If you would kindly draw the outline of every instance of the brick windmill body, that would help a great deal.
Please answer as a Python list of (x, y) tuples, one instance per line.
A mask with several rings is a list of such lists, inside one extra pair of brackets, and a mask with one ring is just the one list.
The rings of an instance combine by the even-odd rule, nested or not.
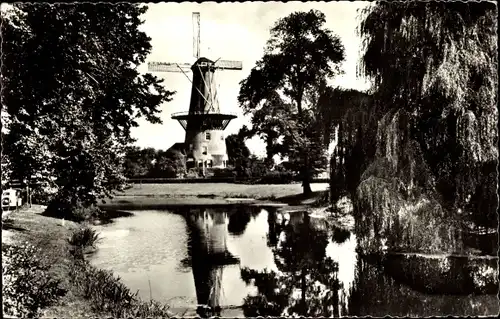
[[(172, 118), (179, 121), (186, 133), (184, 143), (176, 143), (171, 148), (181, 150), (186, 156), (186, 165), (188, 169), (196, 167), (204, 170), (208, 167), (226, 168), (228, 158), (225, 140), (224, 131), (232, 119), (237, 115), (221, 113), (217, 97), (217, 89), (214, 77), (216, 70), (242, 70), (242, 61), (217, 60), (213, 61), (199, 55), (200, 39), (199, 13), (195, 12), (193, 16), (193, 27), (194, 31), (193, 44), (195, 61), (192, 65), (188, 63), (174, 63), (152, 62), (148, 63), (148, 71), (165, 72), (182, 72), (192, 83), (191, 97), (189, 111), (172, 114)], [(192, 81), (187, 74), (190, 70), (193, 74)]]

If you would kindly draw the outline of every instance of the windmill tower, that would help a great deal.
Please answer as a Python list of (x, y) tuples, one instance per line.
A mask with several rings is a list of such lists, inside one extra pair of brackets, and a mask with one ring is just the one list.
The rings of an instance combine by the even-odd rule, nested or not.
[[(242, 61), (219, 60), (213, 61), (200, 56), (200, 16), (199, 12), (193, 12), (193, 54), (196, 59), (195, 64), (181, 63), (149, 62), (148, 67), (149, 71), (160, 72), (182, 72), (192, 83), (191, 97), (189, 111), (172, 114), (172, 118), (179, 121), (186, 133), (183, 148), (187, 157), (187, 168), (199, 167), (204, 171), (208, 167), (216, 167), (221, 168), (226, 167), (228, 159), (225, 140), (224, 131), (232, 119), (237, 117), (233, 114), (224, 114), (220, 112), (214, 75), (216, 70), (242, 70)], [(193, 74), (191, 80), (187, 74), (190, 70)]]

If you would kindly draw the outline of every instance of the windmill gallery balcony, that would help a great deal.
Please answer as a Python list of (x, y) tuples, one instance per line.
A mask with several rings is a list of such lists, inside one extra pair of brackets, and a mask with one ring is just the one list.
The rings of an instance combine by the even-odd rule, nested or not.
[(205, 130), (209, 129), (218, 130), (225, 130), (227, 126), (232, 119), (237, 118), (236, 113), (228, 112), (223, 114), (215, 111), (206, 113), (204, 112), (195, 112), (186, 111), (182, 112), (177, 112), (172, 114), (170, 118), (177, 120), (186, 131), (188, 122), (199, 129)]

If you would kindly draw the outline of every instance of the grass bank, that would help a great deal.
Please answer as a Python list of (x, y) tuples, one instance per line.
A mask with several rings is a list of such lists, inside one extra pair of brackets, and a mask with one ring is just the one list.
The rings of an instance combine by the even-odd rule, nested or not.
[[(131, 188), (125, 191), (121, 196), (146, 196), (169, 197), (173, 198), (182, 197), (201, 197), (228, 198), (250, 198), (264, 200), (273, 200), (293, 196), (302, 193), (302, 187), (300, 183), (288, 184), (271, 184), (255, 185), (224, 183), (198, 183), (194, 184), (133, 184)], [(328, 183), (312, 183), (311, 187), (313, 191), (319, 191), (327, 189)]]
[(325, 183), (311, 183), (313, 193), (307, 196), (303, 196), (301, 184), (266, 184), (258, 185), (223, 183), (198, 183), (196, 184), (133, 184), (131, 188), (100, 205), (102, 209), (108, 212), (124, 210), (140, 210), (147, 209), (158, 210), (181, 206), (224, 207), (234, 205), (250, 205), (282, 207), (282, 209), (289, 211), (302, 211), (312, 206), (329, 206), (325, 201), (329, 184)]
[[(59, 295), (47, 304), (40, 303), (41, 312), (34, 315), (44, 317), (138, 317), (164, 317), (169, 316), (168, 307), (153, 301), (147, 302), (141, 300), (109, 272), (95, 268), (86, 261), (82, 255), (74, 254), (75, 248), (68, 239), (81, 230), (83, 225), (42, 215), (45, 206), (35, 205), (31, 208), (23, 208), (10, 214), (6, 220), (2, 219), (2, 268), (11, 273), (22, 273), (28, 280), (32, 278), (45, 280), (48, 278), (52, 284), (57, 283)], [(17, 279), (11, 279), (10, 286), (4, 281), (3, 294), (10, 289), (11, 295), (15, 298), (24, 294), (29, 294), (29, 300), (44, 297), (45, 282), (31, 282), (28, 287)], [(26, 247), (37, 253), (41, 261), (25, 253)], [(44, 267), (38, 267), (35, 274), (33, 266), (43, 262)], [(26, 268), (13, 269), (16, 265), (24, 265)], [(13, 291), (11, 286), (15, 286), (18, 291)], [(4, 312), (6, 303), (4, 297), (3, 308)], [(5, 257), (9, 260), (4, 265)]]

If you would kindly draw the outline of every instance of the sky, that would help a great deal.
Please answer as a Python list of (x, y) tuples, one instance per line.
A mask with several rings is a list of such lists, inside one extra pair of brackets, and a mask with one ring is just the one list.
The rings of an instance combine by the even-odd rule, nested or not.
[[(237, 133), (243, 125), (250, 126), (250, 118), (244, 115), (237, 102), (240, 81), (247, 77), (257, 61), (262, 57), (265, 45), (270, 35), (269, 31), (277, 20), (293, 12), (314, 9), (322, 11), (326, 17), (325, 27), (333, 31), (341, 40), (344, 46), (346, 59), (342, 66), (344, 74), (334, 79), (332, 84), (339, 87), (365, 90), (369, 88), (368, 81), (357, 77), (356, 72), (361, 50), (361, 40), (355, 32), (360, 21), (357, 10), (367, 6), (369, 2), (360, 1), (354, 2), (343, 1), (337, 2), (309, 2), (247, 2), (241, 3), (193, 2), (148, 4), (149, 9), (142, 17), (144, 24), (140, 27), (151, 39), (152, 50), (146, 61), (192, 63), (196, 60), (193, 54), (193, 39), (192, 12), (200, 12), (200, 55), (212, 60), (221, 59), (243, 61), (243, 70), (228, 70), (216, 72), (220, 108), (222, 112), (236, 113), (239, 117), (232, 121), (226, 129), (225, 135)], [(163, 84), (169, 91), (176, 91), (172, 101), (160, 105), (162, 124), (151, 124), (142, 119), (138, 121), (139, 126), (132, 131), (133, 137), (137, 139), (136, 145), (142, 147), (153, 147), (157, 149), (167, 149), (174, 143), (184, 141), (185, 134), (183, 129), (177, 121), (171, 119), (171, 113), (188, 111), (191, 91), (191, 83), (183, 73), (175, 73), (155, 72), (154, 74), (164, 80)], [(247, 141), (247, 145), (252, 153), (260, 157), (265, 156), (265, 144), (256, 137)], [(141, 73), (147, 72), (147, 63), (138, 67)]]

